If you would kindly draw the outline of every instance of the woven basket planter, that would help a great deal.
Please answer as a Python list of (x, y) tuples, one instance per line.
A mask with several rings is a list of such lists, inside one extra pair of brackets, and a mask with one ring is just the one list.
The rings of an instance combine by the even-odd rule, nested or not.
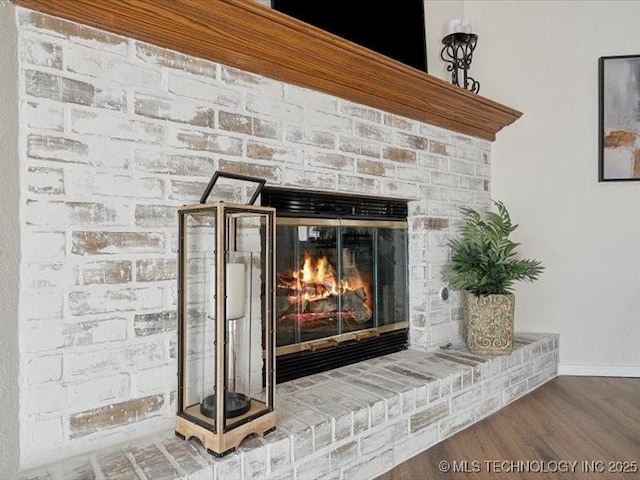
[(504, 355), (511, 353), (513, 346), (514, 324), (514, 295), (508, 294), (476, 296), (464, 290), (464, 338), (470, 351), (475, 354)]

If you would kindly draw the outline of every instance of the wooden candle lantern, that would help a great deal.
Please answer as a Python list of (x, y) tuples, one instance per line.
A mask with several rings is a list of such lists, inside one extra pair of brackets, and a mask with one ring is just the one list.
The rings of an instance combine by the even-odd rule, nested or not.
[[(178, 382), (176, 434), (185, 440), (195, 436), (213, 455), (222, 456), (236, 449), (245, 437), (251, 434), (263, 435), (275, 429), (274, 395), (275, 381), (274, 285), (275, 277), (275, 208), (253, 206), (265, 180), (216, 172), (204, 193), (200, 204), (179, 207), (178, 280)], [(259, 183), (248, 205), (220, 202), (206, 203), (217, 180), (222, 177)]]

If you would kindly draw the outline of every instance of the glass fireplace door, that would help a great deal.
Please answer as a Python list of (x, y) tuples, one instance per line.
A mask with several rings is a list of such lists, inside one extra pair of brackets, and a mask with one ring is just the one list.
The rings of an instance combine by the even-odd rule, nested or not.
[(407, 320), (407, 274), (406, 270), (407, 246), (406, 222), (381, 222), (361, 220), (342, 220), (278, 217), (277, 222), (276, 247), (277, 255), (276, 322), (277, 346), (282, 347), (325, 339), (336, 344), (347, 338), (354, 339), (353, 333)]

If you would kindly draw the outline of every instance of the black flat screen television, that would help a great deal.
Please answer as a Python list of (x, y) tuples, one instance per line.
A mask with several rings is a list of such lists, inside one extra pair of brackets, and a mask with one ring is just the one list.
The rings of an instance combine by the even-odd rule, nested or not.
[(403, 0), (392, 2), (362, 0), (270, 0), (273, 9), (309, 24), (317, 27), (427, 73), (427, 65), (425, 23), (423, 0)]

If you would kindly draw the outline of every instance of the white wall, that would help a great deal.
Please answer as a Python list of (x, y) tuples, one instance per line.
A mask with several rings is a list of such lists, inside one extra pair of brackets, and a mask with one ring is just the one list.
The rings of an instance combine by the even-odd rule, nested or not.
[(19, 221), (18, 216), (19, 192), (18, 129), (18, 81), (17, 36), (13, 4), (7, 2), (0, 2), (0, 133), (0, 205), (0, 388), (2, 403), (0, 410), (0, 472), (8, 476), (17, 470), (19, 457), (18, 398), (18, 325), (19, 271)]
[(520, 284), (517, 289), (516, 330), (560, 332), (561, 373), (591, 373), (640, 375), (640, 221), (640, 182), (598, 183), (598, 56), (640, 54), (640, 38), (637, 34), (640, 2), (575, 1), (555, 2), (521, 1), (465, 1), (465, 15), (472, 21), (479, 36), (478, 50), (472, 66), (473, 76), (481, 82), (483, 95), (523, 111), (523, 117), (500, 133), (494, 145), (492, 164), (492, 197), (505, 201), (515, 221), (522, 225), (515, 237), (522, 242), (521, 255), (541, 259), (548, 268), (536, 284)]

